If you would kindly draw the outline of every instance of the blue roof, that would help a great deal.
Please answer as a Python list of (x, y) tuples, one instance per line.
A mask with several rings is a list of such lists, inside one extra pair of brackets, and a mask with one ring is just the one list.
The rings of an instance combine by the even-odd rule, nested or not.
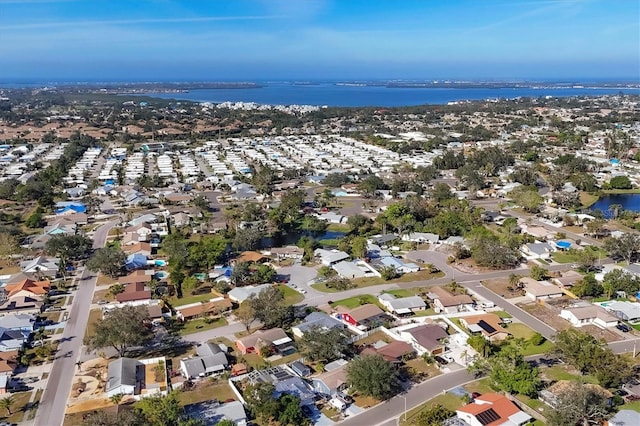
[(147, 265), (147, 258), (145, 255), (138, 253), (137, 253), (129, 255), (126, 259), (125, 266), (129, 269), (136, 269)]

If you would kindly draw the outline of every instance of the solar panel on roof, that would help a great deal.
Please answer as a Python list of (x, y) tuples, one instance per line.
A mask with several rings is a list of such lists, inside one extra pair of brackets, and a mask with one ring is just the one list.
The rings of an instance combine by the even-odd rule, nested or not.
[(500, 419), (500, 417), (495, 411), (493, 408), (489, 408), (489, 409), (480, 413), (475, 416), (482, 425), (486, 425)]
[(484, 321), (485, 320), (481, 320), (476, 324), (480, 327), (485, 331), (490, 334), (496, 332), (496, 329), (489, 324)]

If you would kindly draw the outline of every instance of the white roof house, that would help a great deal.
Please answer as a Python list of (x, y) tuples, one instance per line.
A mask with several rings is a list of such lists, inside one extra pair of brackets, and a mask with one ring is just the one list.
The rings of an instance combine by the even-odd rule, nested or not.
[(408, 314), (418, 310), (423, 310), (427, 307), (425, 302), (420, 296), (414, 296), (399, 298), (397, 298), (393, 295), (388, 293), (384, 293), (377, 297), (380, 302), (387, 310), (396, 314)]
[(327, 266), (330, 266), (336, 263), (350, 258), (350, 255), (342, 251), (334, 250), (317, 249), (313, 252), (315, 257), (319, 257), (322, 263)]

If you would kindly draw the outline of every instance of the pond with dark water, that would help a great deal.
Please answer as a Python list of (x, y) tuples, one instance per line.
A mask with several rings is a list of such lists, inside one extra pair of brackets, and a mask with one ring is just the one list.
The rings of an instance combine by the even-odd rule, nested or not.
[(613, 209), (611, 209), (611, 205), (618, 205), (622, 207), (622, 210), (627, 210), (636, 212), (640, 212), (640, 193), (628, 193), (624, 194), (611, 194), (600, 197), (598, 201), (591, 206), (590, 205), (590, 210), (601, 210), (607, 218), (613, 216)]

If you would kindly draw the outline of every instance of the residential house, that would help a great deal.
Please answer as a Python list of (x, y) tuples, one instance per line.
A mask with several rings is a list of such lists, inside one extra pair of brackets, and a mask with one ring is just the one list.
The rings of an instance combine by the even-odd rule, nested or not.
[(364, 261), (355, 260), (353, 261), (341, 261), (333, 264), (332, 267), (337, 273), (340, 277), (345, 278), (351, 279), (367, 277), (379, 277), (380, 273), (373, 268)]
[(631, 426), (640, 425), (640, 413), (634, 410), (624, 409), (619, 411), (612, 417), (607, 421), (605, 422), (605, 426)]
[(173, 225), (179, 227), (183, 226), (187, 226), (190, 224), (191, 218), (189, 215), (183, 212), (179, 212), (174, 214), (171, 216), (171, 221)]
[(376, 261), (376, 266), (383, 268), (394, 268), (397, 273), (401, 274), (419, 272), (420, 268), (417, 264), (410, 262), (406, 262), (398, 258), (389, 256), (390, 257), (382, 257)]
[(511, 334), (508, 330), (502, 327), (503, 322), (501, 318), (495, 314), (489, 313), (484, 314), (460, 317), (459, 319), (462, 325), (468, 329), (472, 334), (479, 333), (488, 340), (492, 342), (502, 341), (510, 336)]
[(635, 321), (640, 320), (640, 302), (614, 301), (607, 304), (604, 308), (620, 319), (626, 321)]
[(156, 394), (167, 394), (167, 386), (166, 361), (164, 357), (139, 360), (123, 357), (116, 360), (111, 362), (108, 366), (105, 391), (108, 398), (118, 394), (126, 395), (130, 395), (137, 399), (144, 396), (148, 396)]
[(239, 401), (233, 401), (222, 403), (214, 400), (212, 401), (206, 401), (189, 405), (185, 407), (185, 414), (190, 417), (201, 420), (207, 425), (217, 425), (223, 420), (228, 420), (237, 426), (248, 426), (247, 416), (243, 404)]
[(28, 339), (30, 332), (26, 331), (18, 330), (12, 330), (8, 329), (0, 328), (0, 352), (12, 351), (16, 351), (21, 349), (25, 341)]
[(440, 239), (439, 235), (431, 233), (413, 232), (412, 233), (406, 234), (402, 236), (402, 240), (405, 241), (416, 242), (422, 244), (426, 243), (433, 244), (438, 244)]
[(446, 348), (445, 341), (449, 336), (444, 328), (437, 324), (427, 324), (407, 329), (401, 331), (400, 335), (403, 339), (411, 344), (417, 351), (419, 355), (427, 353), (434, 356), (443, 354)]
[(11, 299), (22, 297), (41, 297), (47, 294), (50, 288), (50, 281), (46, 280), (44, 281), (37, 281), (29, 279), (25, 279), (18, 282), (5, 285), (4, 289), (7, 293), (7, 296)]
[(146, 257), (151, 256), (152, 250), (151, 244), (146, 242), (138, 242), (133, 244), (122, 247), (123, 252), (128, 255), (140, 254)]
[(212, 343), (204, 343), (196, 347), (196, 356), (180, 360), (180, 370), (183, 376), (188, 379), (193, 379), (223, 372), (228, 368), (228, 361), (226, 353), (226, 346)]
[(347, 217), (335, 212), (329, 211), (330, 212), (319, 213), (316, 215), (319, 220), (322, 220), (332, 224), (339, 224), (346, 223), (347, 219)]
[(301, 377), (305, 377), (310, 376), (312, 372), (311, 369), (301, 362), (301, 361), (297, 360), (290, 364), (291, 369), (297, 374)]
[(344, 252), (338, 250), (334, 250), (316, 249), (314, 252), (314, 256), (320, 258), (321, 263), (326, 266), (331, 266), (339, 262), (350, 258), (350, 255)]
[(527, 414), (523, 411), (513, 402), (503, 395), (492, 393), (487, 393), (476, 398), (473, 402), (462, 407), (455, 411), (458, 418), (470, 426), (517, 426), (524, 425), (532, 421), (532, 417)]
[(22, 262), (21, 261), (20, 266), (23, 273), (30, 274), (34, 274), (34, 275), (51, 277), (52, 278), (56, 276), (59, 270), (59, 266), (60, 260), (56, 258), (52, 258), (41, 256), (39, 256), (31, 260)]
[(546, 242), (539, 242), (535, 243), (531, 243), (525, 244), (520, 249), (527, 258), (536, 259), (550, 259), (551, 253), (555, 251), (555, 248), (550, 244)]
[(108, 397), (119, 394), (126, 395), (140, 394), (141, 380), (139, 368), (142, 364), (138, 360), (124, 357), (122, 357), (108, 364), (108, 368), (106, 391)]
[(580, 305), (575, 306), (562, 309), (559, 315), (564, 319), (570, 322), (573, 326), (578, 328), (587, 325), (595, 325), (603, 329), (616, 326), (618, 322), (618, 318), (610, 313), (600, 306), (588, 304), (589, 305)]
[(217, 297), (205, 302), (198, 302), (175, 307), (176, 315), (177, 319), (184, 321), (196, 318), (206, 317), (220, 314), (231, 309), (233, 305), (232, 301), (228, 298), (222, 297)]
[(266, 256), (261, 253), (254, 251), (244, 251), (233, 261), (237, 263), (241, 262), (256, 263), (262, 263), (268, 260)]
[(380, 346), (374, 345), (374, 346), (365, 348), (361, 353), (361, 355), (372, 355), (379, 354), (387, 361), (396, 364), (402, 363), (402, 362), (415, 356), (416, 350), (409, 344), (403, 341), (393, 341), (391, 342)]
[(442, 287), (433, 287), (428, 295), (428, 296), (433, 302), (435, 312), (443, 312), (449, 314), (472, 309), (474, 304), (473, 300), (468, 294), (462, 294), (454, 295)]
[(3, 302), (0, 306), (0, 312), (7, 312), (29, 314), (40, 314), (43, 304), (42, 297), (38, 296), (16, 296)]
[(132, 234), (137, 235), (137, 238), (133, 237), (133, 241), (149, 241), (149, 239), (153, 233), (153, 228), (148, 222), (144, 222), (133, 226), (127, 227), (124, 231), (125, 234)]
[(562, 297), (564, 294), (563, 290), (547, 281), (537, 281), (529, 277), (523, 277), (519, 280), (524, 286), (526, 296), (533, 301), (547, 300)]
[(344, 390), (348, 387), (347, 380), (346, 364), (341, 367), (334, 370), (325, 372), (312, 378), (312, 385), (315, 392), (328, 397), (332, 397)]
[(383, 293), (377, 297), (379, 301), (388, 311), (398, 315), (404, 315), (414, 313), (417, 311), (425, 310), (426, 304), (424, 300), (419, 296), (413, 296), (398, 298), (391, 294), (387, 293)]
[(366, 329), (373, 328), (383, 323), (387, 315), (375, 304), (365, 304), (352, 309), (341, 306), (336, 307), (337, 314), (336, 317), (355, 327), (366, 330)]
[(138, 282), (126, 285), (124, 291), (116, 295), (116, 300), (120, 303), (135, 301), (140, 300), (146, 300), (151, 298), (151, 291), (145, 288), (145, 284), (142, 282)]
[(237, 340), (236, 345), (237, 349), (244, 355), (248, 353), (256, 353), (264, 357), (269, 356), (274, 353), (278, 353), (282, 355), (287, 355), (295, 351), (292, 339), (280, 328), (273, 328), (266, 330), (260, 330)]
[(304, 318), (303, 322), (292, 327), (292, 333), (297, 337), (301, 338), (309, 330), (317, 327), (326, 330), (337, 328), (344, 329), (344, 324), (340, 321), (330, 316), (323, 312), (312, 312)]
[(158, 220), (157, 219), (156, 215), (149, 213), (143, 215), (133, 219), (127, 223), (129, 226), (134, 227), (144, 224), (150, 224), (154, 223)]
[(315, 394), (307, 383), (299, 377), (290, 377), (283, 380), (278, 380), (274, 386), (275, 390), (274, 393), (274, 397), (278, 398), (283, 394), (290, 394), (296, 396), (300, 399), (300, 406), (310, 405), (314, 405), (315, 401)]
[(577, 281), (582, 280), (582, 275), (579, 273), (572, 270), (564, 271), (560, 277), (555, 277), (551, 280), (557, 285), (562, 288), (568, 288), (573, 287)]
[(143, 283), (149, 283), (153, 278), (153, 271), (147, 270), (136, 270), (123, 277), (119, 277), (118, 280), (119, 283), (124, 285), (128, 284)]
[[(18, 365), (17, 359), (18, 361), (19, 350), (15, 350), (7, 351), (0, 352), (0, 376), (5, 376), (5, 379), (7, 379), (14, 374), (15, 370)], [(0, 386), (0, 393), (4, 393), (1, 390), (7, 386)]]
[(32, 332), (34, 327), (35, 319), (35, 315), (27, 314), (14, 314), (12, 315), (6, 315), (0, 316), (0, 329), (12, 330), (17, 331), (22, 331), (28, 333)]
[(125, 261), (125, 268), (130, 271), (143, 268), (147, 266), (147, 256), (141, 253), (133, 253), (128, 255)]
[(303, 258), (304, 254), (304, 250), (302, 248), (295, 246), (287, 246), (283, 247), (274, 247), (269, 250), (272, 255), (276, 256), (277, 260), (287, 259), (287, 258), (299, 260)]
[(271, 287), (271, 284), (262, 284), (260, 285), (253, 285), (240, 287), (236, 287), (229, 291), (227, 294), (230, 300), (238, 303), (242, 303), (246, 300), (253, 295), (258, 295), (263, 291)]
[(398, 235), (393, 233), (388, 233), (390, 234), (380, 234), (368, 237), (368, 242), (372, 244), (375, 244), (381, 246), (386, 246), (390, 243), (391, 243), (395, 241), (400, 237)]

